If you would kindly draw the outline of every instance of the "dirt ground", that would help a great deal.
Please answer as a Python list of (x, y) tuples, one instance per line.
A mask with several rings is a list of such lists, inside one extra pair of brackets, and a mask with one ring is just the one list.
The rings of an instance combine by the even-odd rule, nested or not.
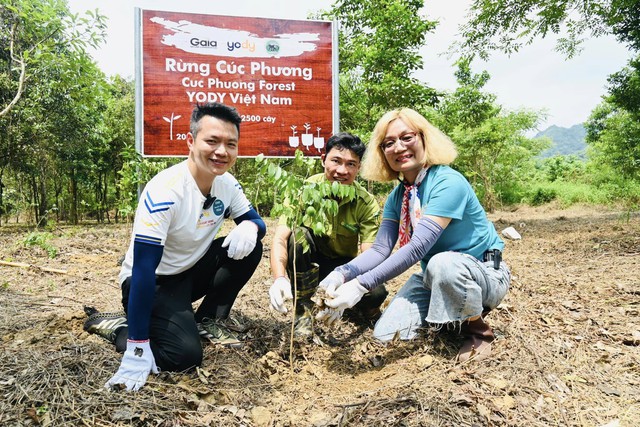
[[(513, 272), (512, 287), (503, 303), (486, 317), (498, 336), (491, 359), (478, 363), (455, 364), (455, 356), (461, 339), (453, 332), (426, 331), (420, 339), (383, 346), (371, 339), (371, 326), (356, 319), (344, 319), (334, 328), (318, 327), (318, 343), (295, 343), (292, 355), (289, 348), (290, 317), (269, 310), (269, 233), (265, 240), (263, 263), (237, 300), (233, 313), (251, 326), (243, 349), (228, 349), (205, 343), (205, 360), (201, 368), (187, 373), (163, 373), (151, 377), (140, 393), (110, 392), (102, 387), (119, 366), (120, 357), (104, 339), (83, 332), (83, 305), (92, 305), (103, 311), (119, 311), (118, 262), (128, 243), (130, 225), (88, 225), (56, 228), (50, 244), (59, 250), (52, 260), (43, 249), (23, 243), (30, 230), (12, 225), (0, 226), (0, 261), (25, 264), (29, 267), (0, 265), (0, 426), (515, 426), (627, 426), (640, 425), (640, 216), (588, 206), (563, 210), (548, 205), (540, 208), (521, 207), (489, 215), (499, 231), (513, 225), (523, 237), (518, 241), (506, 241), (505, 259)], [(408, 276), (404, 275), (387, 284), (392, 296)]]

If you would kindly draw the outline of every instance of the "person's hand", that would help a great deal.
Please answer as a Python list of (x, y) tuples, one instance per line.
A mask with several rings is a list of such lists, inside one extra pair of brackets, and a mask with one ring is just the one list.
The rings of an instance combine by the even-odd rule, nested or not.
[(293, 299), (291, 288), (291, 284), (288, 278), (282, 276), (275, 279), (269, 290), (270, 301), (273, 308), (278, 311), (282, 313), (287, 313), (287, 309), (285, 305), (285, 302)]
[(357, 304), (368, 291), (367, 289), (360, 285), (357, 279), (354, 279), (340, 286), (334, 293), (333, 298), (329, 298), (325, 299), (325, 305), (330, 308), (343, 311), (348, 308), (351, 308)]
[(257, 241), (258, 227), (253, 221), (245, 220), (236, 226), (228, 235), (223, 242), (222, 247), (228, 247), (228, 256), (236, 261), (249, 255), (255, 247)]
[(334, 322), (342, 317), (344, 310), (340, 310), (332, 308), (325, 308), (318, 312), (315, 318), (319, 321), (323, 322), (329, 325), (333, 324)]
[(154, 357), (149, 344), (149, 340), (139, 341), (128, 340), (126, 349), (119, 369), (116, 373), (105, 385), (106, 388), (111, 389), (120, 384), (124, 385), (127, 391), (137, 391), (145, 384), (150, 372), (157, 374), (159, 371), (156, 365)]
[(331, 297), (335, 296), (334, 294), (337, 288), (341, 286), (344, 283), (345, 279), (343, 275), (335, 270), (330, 273), (319, 283), (318, 287), (324, 289), (327, 295)]
[(333, 323), (341, 317), (345, 309), (355, 306), (368, 291), (366, 288), (362, 287), (356, 279), (354, 279), (340, 286), (333, 293), (333, 297), (325, 299), (324, 302), (325, 308), (316, 314), (316, 320), (324, 322), (329, 325)]

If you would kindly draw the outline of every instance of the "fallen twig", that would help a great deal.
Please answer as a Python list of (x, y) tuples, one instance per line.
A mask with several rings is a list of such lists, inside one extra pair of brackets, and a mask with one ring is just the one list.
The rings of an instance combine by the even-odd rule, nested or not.
[(0, 265), (4, 265), (8, 266), (24, 268), (33, 268), (48, 272), (63, 274), (67, 274), (67, 270), (58, 269), (30, 264), (18, 262), (14, 262), (2, 261), (0, 259)]

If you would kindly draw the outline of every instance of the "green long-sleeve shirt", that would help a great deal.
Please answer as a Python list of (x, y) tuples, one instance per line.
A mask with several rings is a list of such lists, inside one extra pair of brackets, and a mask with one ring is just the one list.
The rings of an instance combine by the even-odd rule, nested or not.
[[(354, 181), (353, 185), (356, 190), (356, 198), (350, 201), (342, 200), (338, 201), (338, 214), (328, 218), (331, 225), (330, 234), (321, 236), (314, 236), (317, 250), (328, 258), (347, 257), (353, 258), (358, 255), (359, 244), (374, 242), (379, 225), (379, 206), (373, 195), (368, 192), (360, 183)], [(308, 178), (308, 182), (319, 183), (326, 179), (323, 173), (319, 173)], [(280, 218), (279, 224), (286, 224), (285, 218)]]

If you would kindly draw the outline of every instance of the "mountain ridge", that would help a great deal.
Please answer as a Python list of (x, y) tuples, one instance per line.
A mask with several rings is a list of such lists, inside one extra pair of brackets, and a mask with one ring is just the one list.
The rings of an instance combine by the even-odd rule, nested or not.
[(569, 128), (553, 125), (537, 133), (534, 138), (548, 137), (552, 142), (552, 146), (540, 154), (540, 157), (545, 158), (560, 155), (574, 155), (581, 158), (586, 158), (586, 151), (587, 145), (585, 141), (586, 131), (583, 124), (581, 123), (572, 126)]

